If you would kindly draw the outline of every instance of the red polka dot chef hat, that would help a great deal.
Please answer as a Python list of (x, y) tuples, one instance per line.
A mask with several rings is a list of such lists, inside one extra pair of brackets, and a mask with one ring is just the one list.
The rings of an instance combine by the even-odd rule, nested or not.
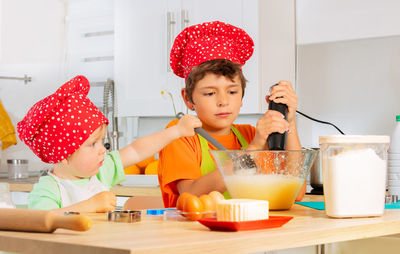
[(242, 29), (229, 24), (218, 21), (213, 21), (191, 26), (184, 29), (175, 39), (170, 55), (170, 64), (173, 71), (178, 76), (186, 79), (192, 68), (206, 61), (217, 59), (225, 59), (237, 63), (244, 64), (252, 55), (254, 48), (254, 43), (250, 36)]
[(83, 76), (77, 76), (62, 86), (53, 94), (36, 103), (28, 112), (22, 121), (17, 124), (17, 128), (19, 137), (43, 162), (50, 163), (56, 163), (64, 159), (76, 151), (97, 128), (103, 124), (108, 124), (108, 120), (99, 110), (87, 97), (90, 87), (88, 80)]

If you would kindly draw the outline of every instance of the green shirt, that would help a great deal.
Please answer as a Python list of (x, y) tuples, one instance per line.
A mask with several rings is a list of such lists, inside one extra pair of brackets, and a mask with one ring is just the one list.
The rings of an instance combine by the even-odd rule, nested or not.
[[(39, 182), (35, 184), (33, 189), (28, 197), (28, 209), (37, 209), (46, 210), (60, 208), (62, 207), (61, 198), (59, 187), (57, 181), (50, 175), (46, 176), (40, 177)], [(104, 159), (103, 164), (100, 168), (97, 177), (100, 182), (108, 189), (117, 184), (122, 182), (126, 180), (124, 173), (123, 166), (118, 151), (114, 151), (107, 154)], [(72, 182), (81, 187), (85, 186), (89, 182), (90, 178), (84, 178), (77, 180), (72, 180)]]

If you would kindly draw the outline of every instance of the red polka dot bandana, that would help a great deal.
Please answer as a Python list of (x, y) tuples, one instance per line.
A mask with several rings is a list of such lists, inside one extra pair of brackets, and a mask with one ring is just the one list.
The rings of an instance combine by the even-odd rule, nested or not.
[(254, 48), (254, 43), (250, 36), (243, 30), (232, 25), (217, 21), (195, 25), (185, 28), (175, 39), (170, 55), (170, 64), (173, 71), (178, 76), (186, 79), (192, 68), (206, 61), (217, 59), (225, 59), (237, 63), (244, 64), (252, 55)]
[(88, 80), (83, 76), (77, 76), (62, 86), (53, 94), (36, 103), (28, 112), (22, 121), (17, 124), (18, 135), (43, 162), (50, 163), (56, 163), (64, 159), (76, 151), (95, 130), (103, 124), (108, 124), (108, 120), (99, 110), (87, 97), (90, 87)]

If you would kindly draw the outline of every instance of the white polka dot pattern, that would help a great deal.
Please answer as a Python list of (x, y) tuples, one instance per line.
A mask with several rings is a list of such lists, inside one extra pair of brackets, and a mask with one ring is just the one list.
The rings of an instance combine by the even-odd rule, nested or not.
[(81, 145), (97, 128), (103, 124), (108, 124), (108, 120), (99, 110), (87, 97), (90, 87), (88, 80), (83, 76), (77, 76), (62, 86), (53, 94), (36, 103), (28, 112), (22, 121), (17, 124), (17, 128), (19, 137), (43, 162), (50, 163), (56, 163), (62, 160), (77, 150)]
[(218, 21), (214, 21), (196, 25), (185, 28), (175, 39), (170, 55), (170, 64), (173, 71), (178, 76), (186, 79), (192, 68), (206, 61), (217, 59), (225, 59), (237, 63), (244, 64), (252, 55), (254, 48), (254, 44), (252, 39), (244, 30), (228, 24)]

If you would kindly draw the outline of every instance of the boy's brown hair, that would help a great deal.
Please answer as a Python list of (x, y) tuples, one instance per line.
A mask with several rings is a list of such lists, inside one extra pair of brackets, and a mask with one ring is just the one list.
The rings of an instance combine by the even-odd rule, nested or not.
[(232, 62), (228, 60), (222, 59), (216, 59), (214, 60), (210, 60), (195, 66), (189, 74), (186, 80), (185, 91), (187, 95), (189, 100), (193, 103), (192, 94), (196, 84), (202, 79), (203, 79), (206, 74), (211, 73), (224, 76), (232, 81), (238, 75), (242, 88), (242, 98), (243, 98), (247, 81), (244, 76), (241, 69), (242, 64)]

